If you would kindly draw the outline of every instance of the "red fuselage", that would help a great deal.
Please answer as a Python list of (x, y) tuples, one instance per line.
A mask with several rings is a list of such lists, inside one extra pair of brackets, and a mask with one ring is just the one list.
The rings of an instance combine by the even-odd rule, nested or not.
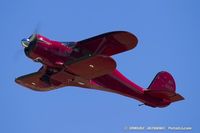
[[(61, 86), (77, 86), (86, 88), (90, 88), (112, 92), (116, 93), (136, 99), (147, 105), (154, 107), (164, 107), (168, 105), (172, 102), (178, 101), (184, 98), (175, 92), (175, 82), (172, 76), (167, 72), (161, 72), (157, 74), (157, 75), (148, 88), (148, 90), (144, 89), (133, 82), (129, 80), (124, 76), (116, 69), (116, 62), (109, 56), (117, 53), (122, 52), (135, 47), (137, 43), (137, 38), (133, 35), (127, 32), (111, 32), (81, 42), (64, 42), (54, 41), (47, 38), (41, 35), (37, 34), (33, 35), (27, 39), (23, 39), (22, 43), (25, 48), (25, 54), (34, 61), (42, 63), (43, 65), (44, 72), (41, 72), (37, 75), (42, 76), (39, 80), (47, 82), (50, 86), (47, 90), (51, 90), (52, 85), (58, 86), (63, 83)], [(24, 77), (17, 79), (16, 82), (30, 88), (37, 88), (34, 90), (44, 90), (33, 86), (37, 83), (30, 81), (31, 80), (36, 79), (29, 76), (30, 79), (23, 79)], [(38, 81), (38, 87), (43, 86), (47, 86), (49, 85), (44, 85)], [(50, 84), (50, 77), (53, 83)], [(30, 85), (27, 83), (22, 82), (30, 82)], [(135, 43), (134, 46), (130, 44)], [(94, 46), (98, 43), (97, 47)], [(103, 36), (108, 36), (107, 38)], [(38, 78), (37, 76), (34, 77)]]

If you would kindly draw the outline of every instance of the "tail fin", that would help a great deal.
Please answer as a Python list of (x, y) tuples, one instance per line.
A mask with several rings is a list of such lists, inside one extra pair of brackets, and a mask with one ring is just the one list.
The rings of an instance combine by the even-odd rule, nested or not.
[(160, 72), (155, 76), (154, 80), (153, 80), (148, 88), (150, 90), (166, 90), (175, 92), (176, 90), (175, 80), (173, 79), (172, 75), (167, 72), (163, 71), (161, 72)]
[(156, 75), (154, 79), (148, 88), (145, 92), (145, 94), (149, 95), (153, 97), (169, 101), (169, 105), (172, 101), (173, 102), (181, 100), (185, 99), (180, 95), (181, 94), (176, 93), (176, 88), (175, 81), (170, 73), (163, 71), (160, 72)]

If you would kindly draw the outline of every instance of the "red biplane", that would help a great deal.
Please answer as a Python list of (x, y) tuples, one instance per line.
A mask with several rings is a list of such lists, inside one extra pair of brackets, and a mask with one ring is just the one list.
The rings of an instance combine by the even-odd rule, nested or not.
[(115, 31), (96, 36), (88, 39), (76, 42), (62, 42), (51, 40), (41, 35), (37, 34), (32, 34), (29, 38), (21, 40), (21, 42), (24, 47), (25, 54), (34, 61), (42, 63), (43, 65), (38, 71), (33, 73), (16, 78), (16, 82), (21, 85), (37, 91), (47, 91), (59, 88), (66, 86), (76, 86), (80, 87), (100, 90), (117, 93), (125, 96), (133, 98), (138, 100), (144, 104), (153, 107), (163, 107), (168, 106), (170, 103), (185, 99), (176, 92), (175, 82), (172, 76), (167, 72), (163, 71), (158, 73), (148, 88), (144, 89), (136, 84), (129, 80), (119, 72), (116, 68), (116, 61), (110, 56), (135, 48), (138, 41), (136, 37), (132, 34), (128, 32), (124, 31)]

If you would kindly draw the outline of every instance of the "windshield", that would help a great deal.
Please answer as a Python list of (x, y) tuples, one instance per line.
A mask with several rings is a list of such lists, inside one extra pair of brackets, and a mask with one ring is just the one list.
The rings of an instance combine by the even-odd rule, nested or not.
[(76, 42), (61, 42), (66, 46), (71, 47), (75, 46)]

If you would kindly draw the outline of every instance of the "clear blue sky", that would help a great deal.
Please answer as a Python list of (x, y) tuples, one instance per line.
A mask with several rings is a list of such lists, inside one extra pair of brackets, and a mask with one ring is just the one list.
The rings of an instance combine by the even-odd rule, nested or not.
[[(192, 132), (199, 132), (200, 112), (199, 106), (200, 60), (200, 4), (198, 0), (142, 0), (128, 0), (124, 1), (110, 0), (101, 0), (97, 1), (91, 0), (57, 0), (53, 1), (45, 0), (0, 0), (0, 28), (1, 50), (0, 55), (1, 59), (0, 80), (0, 132), (3, 133), (94, 133), (119, 133), (128, 132), (123, 128), (126, 126), (192, 126)], [(164, 70), (171, 72), (175, 78), (177, 87), (177, 92), (183, 95), (186, 100), (172, 104), (165, 108), (151, 108), (146, 106), (138, 107), (139, 102), (133, 99), (110, 93), (73, 87), (66, 87), (53, 91), (43, 93), (30, 90), (20, 86), (13, 81), (16, 77), (36, 71), (40, 68), (41, 65), (33, 62), (25, 56), (20, 43), (21, 39), (32, 34), (36, 27), (38, 27), (38, 32), (43, 35), (52, 39), (63, 41), (76, 41), (80, 40), (109, 31), (120, 30), (125, 30), (133, 33), (138, 37), (139, 41), (138, 46), (133, 50), (114, 56), (118, 64), (118, 69), (131, 80), (145, 88), (149, 85), (157, 72)]]

